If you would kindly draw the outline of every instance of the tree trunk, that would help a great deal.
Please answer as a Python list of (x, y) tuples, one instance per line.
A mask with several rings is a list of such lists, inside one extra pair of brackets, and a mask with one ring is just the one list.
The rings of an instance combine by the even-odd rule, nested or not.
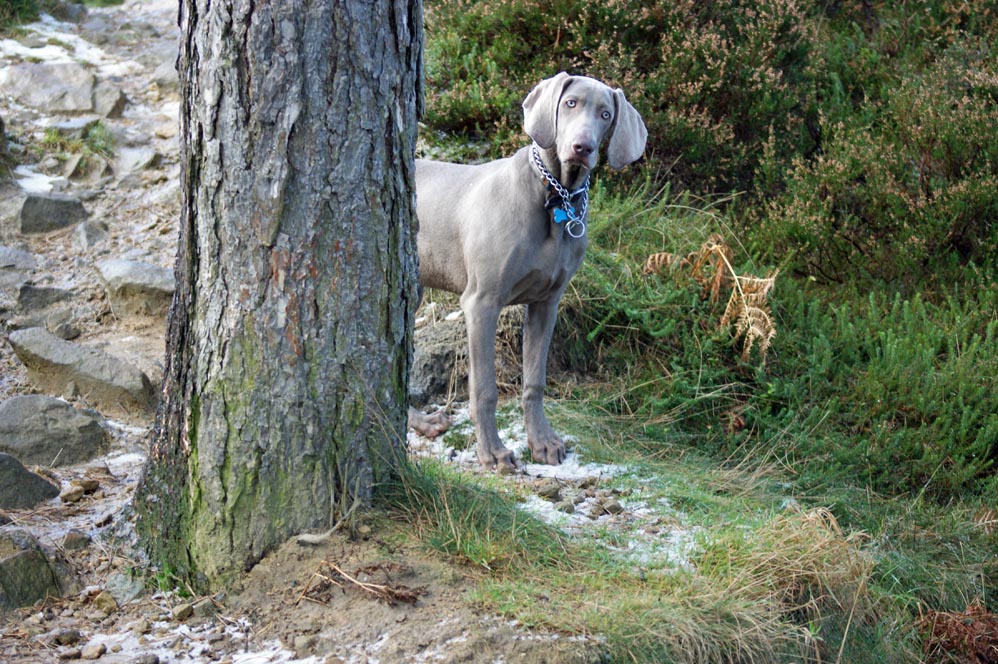
[(354, 501), (369, 502), (373, 485), (389, 478), (404, 441), (413, 309), (416, 304), (414, 162), (422, 41), (420, 0), (283, 0), (279, 2), (183, 0), (181, 7), (182, 223), (176, 270), (177, 291), (170, 316), (165, 377), (148, 467), (135, 499), (139, 533), (154, 562), (204, 588), (220, 587), (294, 533), (330, 527)]

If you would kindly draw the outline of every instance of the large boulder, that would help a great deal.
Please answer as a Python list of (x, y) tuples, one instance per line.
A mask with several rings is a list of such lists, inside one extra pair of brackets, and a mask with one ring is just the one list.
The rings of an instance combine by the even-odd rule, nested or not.
[(21, 104), (51, 113), (86, 113), (93, 110), (93, 90), (95, 83), (95, 76), (81, 65), (74, 63), (40, 63), (26, 62), (7, 66), (0, 70), (0, 89)]
[(59, 338), (42, 328), (28, 328), (11, 332), (8, 337), (8, 342), (27, 369), (31, 383), (41, 391), (56, 394), (79, 394), (105, 412), (117, 414), (131, 420), (146, 418), (155, 409), (155, 391), (147, 375), (129, 363), (100, 350), (79, 345)]
[(78, 409), (59, 399), (44, 395), (23, 395), (10, 398), (0, 404), (0, 451), (15, 456), (24, 463), (48, 466), (64, 466), (85, 462), (104, 452), (110, 444), (110, 439), (99, 416), (91, 411)]
[(97, 267), (106, 285), (109, 298), (113, 309), (117, 315), (164, 317), (169, 309), (175, 288), (175, 278), (172, 270), (144, 262), (115, 259), (98, 262)]
[(2, 529), (0, 533), (0, 611), (30, 605), (39, 600), (49, 597), (57, 597), (63, 595), (63, 588), (58, 575), (37, 540), (23, 529)]
[(59, 495), (59, 488), (47, 480), (27, 470), (19, 460), (11, 455), (0, 452), (0, 509), (30, 509), (45, 501)]
[(45, 233), (66, 228), (86, 219), (89, 215), (81, 201), (70, 195), (55, 193), (28, 193), (21, 206), (19, 217), (19, 229), (21, 233), (28, 234)]

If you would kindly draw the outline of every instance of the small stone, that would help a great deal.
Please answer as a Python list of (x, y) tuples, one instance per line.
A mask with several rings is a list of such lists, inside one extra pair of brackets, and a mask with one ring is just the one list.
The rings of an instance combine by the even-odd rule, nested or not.
[(93, 600), (94, 606), (99, 610), (104, 612), (109, 615), (118, 610), (118, 602), (111, 593), (105, 590), (96, 596)]
[(71, 486), (77, 486), (83, 489), (85, 493), (92, 493), (98, 489), (100, 484), (98, 480), (90, 478), (83, 479), (74, 479), (70, 481)]
[(211, 598), (205, 598), (198, 601), (192, 605), (193, 614), (199, 617), (209, 617), (217, 613), (217, 607)]
[(63, 538), (61, 545), (64, 550), (73, 551), (84, 549), (90, 544), (91, 538), (85, 533), (76, 529), (72, 529)]
[(293, 644), (295, 653), (299, 657), (303, 657), (309, 653), (314, 646), (317, 640), (316, 635), (299, 635), (295, 637)]
[(578, 486), (583, 489), (587, 489), (595, 487), (598, 482), (598, 478), (591, 476), (583, 478), (580, 482)]
[(65, 340), (70, 341), (79, 337), (83, 332), (75, 325), (69, 322), (61, 322), (52, 329), (53, 334), (58, 337)]
[(82, 648), (81, 655), (82, 659), (89, 660), (97, 660), (107, 652), (106, 644), (100, 643), (88, 645)]
[(572, 500), (562, 500), (553, 506), (555, 510), (561, 512), (568, 514), (573, 514), (575, 511), (575, 506)]
[(108, 227), (107, 223), (101, 220), (88, 220), (78, 225), (74, 231), (72, 237), (72, 244), (75, 250), (80, 251), (86, 251), (92, 249), (99, 243), (104, 241), (108, 236)]
[(70, 648), (65, 650), (60, 651), (57, 655), (60, 660), (73, 660), (80, 659), (82, 655), (81, 649), (77, 648)]
[(153, 653), (148, 653), (139, 655), (129, 660), (129, 664), (160, 664), (160, 660), (159, 656)]
[(625, 510), (622, 504), (615, 498), (610, 497), (603, 501), (602, 507), (607, 514), (619, 514), (624, 512)]
[(78, 629), (68, 628), (63, 628), (56, 631), (52, 636), (52, 641), (58, 645), (73, 645), (79, 642), (82, 637), (81, 633)]
[(143, 618), (136, 621), (129, 626), (131, 632), (136, 635), (148, 634), (151, 630), (151, 623), (146, 619)]
[(547, 478), (538, 483), (536, 490), (537, 495), (547, 500), (554, 502), (559, 501), (561, 488), (560, 483), (555, 478)]
[(60, 492), (59, 498), (65, 503), (75, 503), (80, 501), (84, 495), (85, 492), (83, 488), (79, 486), (71, 486)]
[(174, 619), (178, 621), (183, 621), (192, 616), (194, 611), (192, 605), (188, 603), (184, 603), (175, 607), (171, 610), (171, 614)]

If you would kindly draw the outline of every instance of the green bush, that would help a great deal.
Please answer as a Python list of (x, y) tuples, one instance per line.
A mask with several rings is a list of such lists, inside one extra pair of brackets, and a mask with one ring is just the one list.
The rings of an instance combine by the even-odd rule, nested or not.
[(37, 0), (5, 0), (0, 6), (0, 30), (6, 30), (19, 24), (37, 19), (41, 8), (41, 3)]
[(937, 305), (917, 296), (910, 299), (876, 293), (830, 306), (788, 282), (779, 291), (777, 309), (783, 336), (768, 366), (766, 389), (753, 391), (745, 407), (746, 430), (720, 443), (721, 449), (730, 451), (748, 443), (750, 437), (765, 441), (779, 458), (785, 458), (810, 483), (857, 482), (891, 494), (922, 493), (944, 501), (965, 494), (994, 495), (994, 465), (998, 458), (998, 395), (992, 387), (998, 366), (998, 323), (993, 316), (998, 304), (998, 289), (984, 278), (975, 290), (954, 289)]
[(998, 104), (998, 59), (982, 42), (952, 45), (936, 63), (921, 71), (909, 71), (875, 108), (876, 120), (863, 126), (847, 120), (822, 120), (823, 152), (811, 160), (797, 159), (787, 179), (786, 193), (768, 204), (754, 241), (764, 255), (787, 262), (801, 272), (827, 282), (860, 284), (899, 281), (916, 289), (927, 276), (937, 281), (959, 279), (952, 269), (974, 264), (993, 264), (998, 251)]

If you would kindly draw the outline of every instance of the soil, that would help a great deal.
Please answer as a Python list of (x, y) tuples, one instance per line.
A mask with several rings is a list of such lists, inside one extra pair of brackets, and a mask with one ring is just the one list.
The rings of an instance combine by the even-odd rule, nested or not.
[[(32, 511), (0, 512), (0, 524), (30, 530), (63, 569), (64, 596), (0, 615), (0, 662), (50, 662), (82, 658), (105, 662), (553, 662), (598, 661), (600, 648), (594, 639), (539, 632), (477, 610), (468, 595), (476, 583), (470, 571), (428, 552), (398, 536), (399, 528), (362, 525), (355, 537), (337, 533), (315, 546), (291, 541), (259, 563), (230, 594), (195, 598), (177, 589), (154, 593), (133, 548), (128, 505), (143, 468), (151, 421), (108, 422), (114, 441), (110, 453), (82, 466), (37, 470), (65, 488), (73, 479), (97, 479), (97, 486), (76, 503), (49, 502)], [(63, 119), (4, 100), (3, 114), (20, 183), (0, 182), (0, 217), (9, 216), (22, 186), (65, 191), (84, 200), (93, 220), (105, 222), (109, 236), (89, 249), (74, 245), (73, 228), (42, 236), (20, 236), (4, 229), (0, 243), (32, 252), (40, 261), (32, 277), (37, 284), (68, 288), (77, 293), (71, 314), (82, 335), (74, 342), (106, 348), (141, 367), (156, 385), (161, 378), (164, 349), (164, 322), (121, 318), (111, 308), (93, 263), (104, 258), (127, 258), (172, 267), (179, 219), (178, 100), (176, 90), (159, 80), (156, 71), (175, 57), (178, 37), (176, 0), (129, 0), (120, 6), (90, 10), (83, 23), (63, 23), (47, 17), (13, 40), (0, 38), (0, 66), (24, 60), (24, 44), (34, 49), (28, 57), (85, 60), (98, 76), (116, 81), (130, 100), (123, 118), (101, 121), (115, 135), (118, 151), (154, 148), (159, 157), (144, 170), (68, 180), (62, 177), (63, 159), (41, 147), (45, 128)], [(0, 400), (32, 391), (25, 369), (5, 343), (0, 345)]]

